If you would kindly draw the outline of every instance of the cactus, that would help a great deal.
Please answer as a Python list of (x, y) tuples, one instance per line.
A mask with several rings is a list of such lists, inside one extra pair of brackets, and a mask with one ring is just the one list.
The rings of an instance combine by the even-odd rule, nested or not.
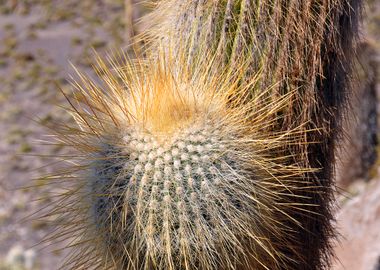
[[(147, 64), (132, 62), (108, 64), (98, 59), (98, 72), (106, 72), (103, 87), (99, 87), (81, 74), (82, 83), (77, 85), (76, 100), (83, 105), (73, 107), (73, 113), (81, 129), (73, 127), (59, 130), (58, 136), (64, 144), (72, 146), (82, 152), (68, 177), (73, 185), (58, 204), (64, 222), (53, 239), (66, 238), (69, 231), (75, 230), (77, 249), (67, 264), (71, 269), (85, 268), (136, 269), (248, 269), (254, 265), (259, 269), (274, 269), (287, 260), (287, 255), (280, 250), (286, 240), (285, 236), (292, 233), (287, 210), (299, 204), (291, 202), (293, 188), (299, 189), (297, 183), (304, 180), (305, 173), (312, 171), (293, 163), (292, 159), (284, 153), (283, 146), (297, 143), (305, 133), (301, 127), (282, 132), (271, 133), (272, 124), (287, 113), (285, 109), (295, 92), (280, 96), (272, 96), (270, 88), (258, 92), (247, 102), (243, 102), (255, 81), (248, 85), (241, 84), (242, 75), (221, 73), (218, 77), (209, 61), (199, 62), (195, 66), (201, 69), (190, 76), (186, 67), (176, 73), (166, 67), (169, 60), (164, 56)], [(299, 226), (298, 220), (290, 220), (294, 226)]]
[(76, 93), (73, 99), (68, 98), (78, 127), (63, 126), (57, 133), (58, 141), (81, 152), (72, 162), (74, 166), (61, 174), (69, 183), (52, 213), (60, 215), (62, 221), (53, 239), (74, 237), (73, 252), (64, 266), (73, 269), (308, 269), (322, 269), (328, 267), (331, 254), (333, 184), (331, 179), (334, 159), (334, 145), (349, 81), (350, 60), (360, 1), (252, 1), (248, 0), (192, 1), (169, 0), (159, 2), (156, 10), (148, 18), (152, 25), (142, 38), (147, 45), (144, 59), (129, 60), (126, 56), (110, 58), (107, 62), (98, 57), (95, 69), (103, 83), (97, 84), (79, 72), (81, 82), (74, 82)]
[(310, 132), (296, 145), (287, 147), (288, 154), (301, 153), (293, 160), (304, 167), (321, 169), (308, 175), (309, 183), (301, 185), (310, 185), (308, 191), (296, 192), (301, 197), (295, 200), (301, 204), (305, 204), (304, 209), (311, 211), (306, 205), (310, 203), (319, 206), (318, 217), (305, 218), (302, 211), (290, 213), (292, 217), (302, 223), (295, 238), (291, 236), (287, 241), (293, 250), (284, 251), (296, 264), (286, 264), (286, 269), (318, 269), (329, 266), (329, 258), (331, 254), (330, 239), (335, 233), (331, 225), (333, 220), (330, 209), (333, 204), (333, 195), (334, 183), (332, 182), (335, 156), (335, 145), (341, 134), (341, 116), (344, 112), (350, 91), (351, 69), (360, 16), (362, 1), (345, 0), (309, 1), (265, 0), (183, 1), (167, 0), (158, 2), (156, 9), (147, 20), (150, 24), (150, 30), (145, 35), (153, 51), (157, 42), (165, 41), (169, 51), (176, 53), (186, 47), (187, 63), (191, 63), (197, 56), (209, 53), (215, 55), (219, 62), (218, 68), (237, 69), (236, 65), (243, 61), (249, 63), (249, 67), (245, 71), (245, 80), (249, 81), (256, 76), (258, 70), (262, 74), (257, 84), (263, 89), (271, 85), (275, 85), (271, 90), (278, 95), (297, 89), (297, 94), (289, 103), (290, 113), (278, 121), (272, 131), (283, 131), (302, 125), (306, 130), (319, 129), (314, 132)]

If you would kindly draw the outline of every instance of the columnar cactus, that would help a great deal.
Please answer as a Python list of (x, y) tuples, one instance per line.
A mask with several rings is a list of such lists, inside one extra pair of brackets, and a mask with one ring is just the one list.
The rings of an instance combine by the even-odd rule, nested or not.
[(352, 49), (351, 41), (355, 25), (352, 20), (360, 6), (346, 1), (249, 1), (187, 1), (171, 0), (159, 2), (157, 10), (149, 19), (157, 24), (143, 38), (149, 45), (144, 59), (105, 62), (99, 58), (95, 68), (103, 82), (98, 85), (81, 74), (81, 82), (75, 83), (76, 91), (74, 100), (69, 99), (78, 127), (63, 127), (57, 134), (60, 141), (80, 151), (72, 170), (63, 174), (71, 184), (60, 198), (54, 214), (59, 213), (63, 221), (54, 238), (74, 236), (73, 253), (65, 265), (72, 269), (318, 269), (329, 266), (331, 222), (333, 143), (343, 100), (349, 74), (345, 66)]
[[(251, 0), (189, 1), (163, 0), (158, 2), (156, 9), (147, 20), (151, 30), (145, 34), (154, 52), (155, 44), (164, 40), (173, 54), (177, 54), (176, 50), (186, 48), (187, 63), (191, 63), (198, 55), (211, 54), (220, 62), (218, 68), (236, 70), (240, 62), (248, 62), (249, 68), (245, 69), (245, 80), (249, 81), (256, 76), (259, 70), (262, 75), (257, 83), (263, 90), (273, 84), (272, 91), (279, 96), (297, 89), (297, 93), (288, 105), (290, 112), (273, 126), (273, 132), (291, 129), (295, 126), (303, 126), (305, 130), (318, 129), (305, 135), (297, 145), (285, 147), (288, 154), (300, 153), (294, 160), (302, 166), (321, 169), (308, 175), (308, 181), (301, 184), (302, 191), (296, 192), (300, 196), (297, 203), (318, 205), (318, 217), (304, 218), (305, 211), (294, 211), (289, 215), (303, 224), (293, 229), (298, 230), (296, 237), (292, 236), (287, 241), (292, 248), (285, 251), (295, 264), (286, 264), (286, 269), (317, 269), (328, 267), (331, 250), (329, 238), (335, 234), (331, 225), (333, 220), (330, 208), (333, 201), (333, 170), (335, 162), (335, 146), (341, 135), (340, 128), (341, 116), (344, 111), (350, 90), (351, 69), (358, 29), (362, 0), (329, 0), (325, 1), (303, 0), (265, 0), (255, 1)], [(303, 189), (305, 185), (310, 185), (308, 190)], [(306, 211), (315, 211), (311, 208)]]

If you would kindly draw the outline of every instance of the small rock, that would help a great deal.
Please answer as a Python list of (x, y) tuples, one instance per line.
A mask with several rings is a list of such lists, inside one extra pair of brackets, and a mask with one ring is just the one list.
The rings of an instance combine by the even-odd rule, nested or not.
[(24, 250), (21, 246), (17, 245), (10, 249), (6, 257), (6, 260), (7, 264), (11, 265), (15, 265), (22, 266), (24, 263), (24, 258), (23, 254)]
[(36, 253), (33, 249), (29, 249), (25, 250), (22, 246), (18, 245), (16, 245), (10, 249), (6, 257), (6, 262), (12, 270), (13, 269), (20, 269), (31, 270), (33, 269), (35, 265)]

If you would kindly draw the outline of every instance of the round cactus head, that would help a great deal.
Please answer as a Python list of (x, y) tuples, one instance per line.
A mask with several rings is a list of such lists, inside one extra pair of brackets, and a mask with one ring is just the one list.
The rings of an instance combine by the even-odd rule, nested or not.
[(96, 69), (104, 82), (98, 86), (80, 73), (81, 83), (76, 84), (75, 100), (79, 106), (73, 106), (73, 114), (79, 127), (63, 128), (58, 134), (59, 140), (81, 152), (71, 173), (65, 175), (72, 183), (71, 187), (57, 206), (60, 210), (61, 218), (65, 220), (57, 237), (66, 237), (71, 230), (76, 229), (73, 255), (66, 264), (73, 269), (83, 268), (130, 269), (246, 269), (275, 269), (286, 259), (287, 237), (293, 233), (292, 226), (299, 226), (299, 222), (291, 217), (292, 207), (303, 207), (289, 202), (308, 169), (292, 163), (292, 159), (286, 153), (286, 146), (296, 143), (298, 138), (305, 135), (305, 131), (300, 127), (284, 132), (270, 133), (272, 126), (286, 113), (285, 106), (293, 96), (292, 92), (281, 97), (271, 95), (271, 91), (255, 91), (255, 81), (247, 82), (238, 74), (216, 74), (211, 64), (198, 64), (204, 70), (169, 70), (166, 62), (171, 60), (163, 56), (148, 64), (141, 62), (108, 65), (99, 58)]

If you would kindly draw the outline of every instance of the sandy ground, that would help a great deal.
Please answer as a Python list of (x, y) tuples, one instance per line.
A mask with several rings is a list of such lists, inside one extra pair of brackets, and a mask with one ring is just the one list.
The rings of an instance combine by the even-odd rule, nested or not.
[[(42, 245), (37, 245), (52, 228), (48, 222), (43, 222), (29, 216), (45, 205), (50, 203), (46, 193), (55, 191), (38, 188), (45, 181), (41, 176), (53, 171), (60, 164), (48, 156), (63, 155), (66, 150), (59, 147), (45, 146), (44, 142), (49, 131), (35, 120), (45, 123), (72, 121), (70, 115), (56, 105), (65, 104), (63, 96), (58, 89), (57, 84), (70, 95), (69, 76), (74, 73), (69, 61), (85, 72), (90, 72), (91, 59), (91, 47), (100, 52), (123, 46), (123, 1), (8, 1), (0, 1), (0, 154), (0, 269), (55, 269), (66, 252), (55, 250), (57, 246), (49, 246), (49, 241), (45, 243), (47, 248), (41, 249)], [(37, 196), (44, 199), (36, 201)], [(35, 186), (29, 189), (25, 186)]]
[[(38, 119), (43, 123), (72, 121), (69, 115), (56, 104), (66, 104), (62, 95), (58, 90), (57, 84), (70, 95), (69, 75), (74, 73), (69, 61), (82, 70), (91, 74), (91, 48), (93, 47), (101, 53), (113, 48), (119, 48), (125, 45), (123, 20), (124, 12), (122, 0), (84, 0), (80, 1), (72, 0), (59, 1), (32, 0), (26, 1), (0, 0), (0, 166), (0, 270), (48, 270), (55, 269), (64, 256), (66, 251), (55, 250), (60, 246), (51, 245), (43, 249), (37, 244), (42, 241), (45, 235), (53, 229), (49, 222), (43, 222), (27, 217), (49, 203), (47, 193), (55, 190), (47, 190), (37, 187), (44, 184), (44, 178), (40, 175), (45, 175), (61, 165), (49, 156), (66, 154), (63, 148), (43, 145), (49, 131), (33, 120)], [(342, 238), (336, 248), (339, 260), (333, 269), (360, 270), (380, 270), (380, 178), (376, 175), (369, 181), (359, 180), (347, 188), (349, 198), (341, 199), (341, 208), (337, 214), (338, 224)], [(376, 44), (380, 44), (376, 29), (380, 27), (380, 15), (374, 8), (371, 13), (371, 23), (366, 26), (369, 30), (365, 32)], [(37, 197), (44, 199), (36, 201)]]

